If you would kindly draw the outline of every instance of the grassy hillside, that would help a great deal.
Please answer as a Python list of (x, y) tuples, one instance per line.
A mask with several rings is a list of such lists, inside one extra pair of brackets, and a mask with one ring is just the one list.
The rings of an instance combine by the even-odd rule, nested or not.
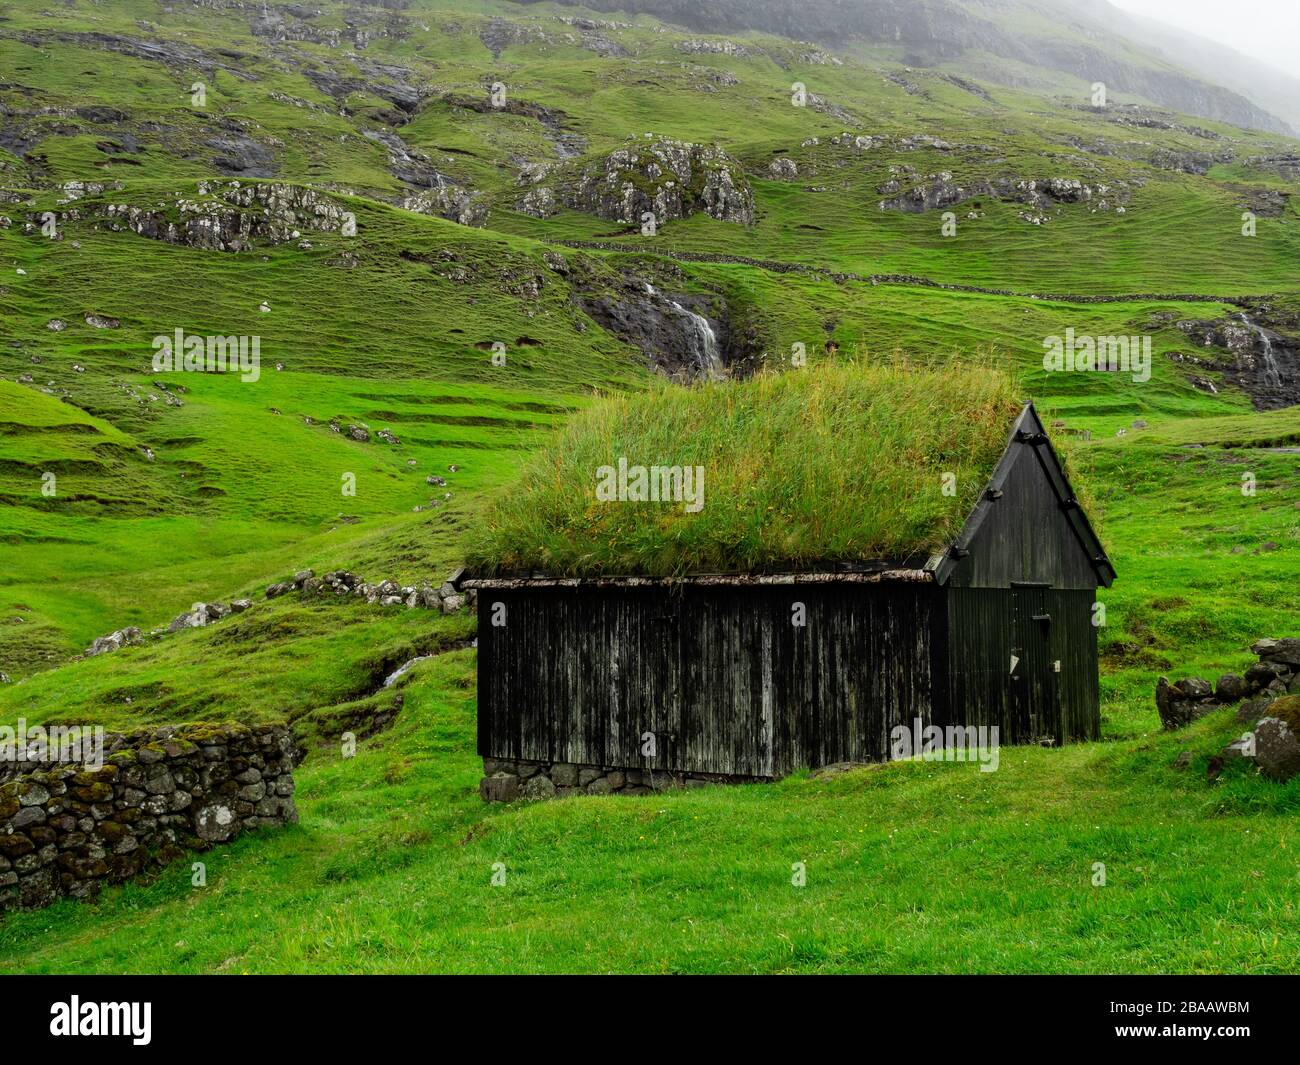
[[(298, 777), (301, 824), (207, 853), (208, 888), (192, 889), (187, 860), (147, 882), (0, 920), (0, 971), (155, 971), (1295, 971), (1296, 782), (1275, 785), (1234, 764), (1210, 781), (1208, 759), (1242, 729), (1225, 711), (1174, 735), (1161, 733), (1151, 694), (1157, 676), (1241, 672), (1258, 636), (1299, 635), (1300, 405), (1261, 411), (1242, 384), (1260, 370), (1195, 325), (1229, 322), (1249, 343), (1263, 323), (1285, 375), (1300, 344), (1298, 184), (1270, 161), (1300, 142), (1160, 109), (1134, 94), (1094, 111), (1080, 85), (1014, 89), (906, 67), (886, 50), (843, 55), (756, 32), (730, 38), (567, 6), (419, 0), (398, 10), (363, 4), (221, 6), (10, 2), (0, 6), (0, 665), (0, 722), (92, 721), (113, 728), (204, 719), (290, 720), (309, 753)], [(265, 587), (306, 567), (437, 584), (491, 533), (490, 506), (538, 518), (511, 486), (547, 454), (568, 461), (595, 402), (631, 413), (683, 390), (655, 379), (653, 344), (705, 316), (732, 371), (810, 375), (742, 388), (786, 393), (785, 422), (752, 425), (751, 444), (806, 419), (809, 382), (855, 355), (872, 367), (907, 366), (944, 396), (964, 388), (952, 368), (980, 353), (1052, 424), (1120, 579), (1104, 594), (1102, 742), (1059, 750), (1008, 749), (991, 775), (959, 765), (899, 764), (821, 780), (489, 809), (478, 800), (472, 618), (329, 598), (262, 598)], [(752, 226), (695, 213), (643, 234), (639, 226), (561, 204), (544, 219), (518, 209), (529, 189), (571, 190), (581, 171), (646, 134), (721, 147), (754, 200)], [(155, 372), (153, 338), (174, 332), (259, 337), (260, 375)], [(1044, 371), (1044, 339), (1066, 333), (1151, 339), (1150, 375)], [(93, 658), (77, 658), (95, 637), (127, 625), (162, 627), (197, 600), (255, 599), (247, 613)], [(192, 204), (234, 212), (255, 228), (243, 251), (133, 231), (141, 213), (184, 228)], [(272, 234), (261, 206), (231, 209), (229, 182), (310, 192), (323, 212)], [(1059, 178), (1089, 186), (1089, 198), (1027, 202), (1015, 183)], [(916, 212), (879, 206), (913, 190), (993, 188)], [(362, 737), (355, 759), (339, 754), (343, 731)], [(390, 688), (384, 678), (417, 656), (429, 656)], [(801, 448), (788, 438), (771, 445), (788, 465)], [(1107, 863), (1107, 887), (1091, 887), (1093, 862)], [(867, 462), (873, 438), (842, 457)], [(793, 107), (792, 82), (813, 95)]]

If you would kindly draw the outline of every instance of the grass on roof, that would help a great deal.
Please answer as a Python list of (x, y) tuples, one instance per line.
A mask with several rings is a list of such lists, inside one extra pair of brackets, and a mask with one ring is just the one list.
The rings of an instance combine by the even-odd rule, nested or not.
[[(471, 538), (469, 566), (485, 572), (536, 570), (569, 575), (626, 574), (673, 576), (691, 572), (779, 571), (831, 562), (894, 559), (937, 548), (954, 538), (993, 470), (1019, 408), (1014, 381), (1003, 371), (984, 365), (954, 363), (931, 369), (853, 360), (689, 388), (664, 382), (645, 393), (615, 397), (582, 411), (525, 469), (520, 482), (501, 495)], [(621, 459), (629, 465), (628, 496), (636, 489), (633, 467), (702, 467), (703, 505), (695, 510), (686, 495), (665, 501), (601, 500), (597, 488), (611, 487)]]

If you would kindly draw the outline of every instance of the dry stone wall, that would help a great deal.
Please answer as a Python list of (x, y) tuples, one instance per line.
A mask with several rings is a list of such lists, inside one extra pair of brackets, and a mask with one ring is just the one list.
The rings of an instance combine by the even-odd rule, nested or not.
[(245, 830), (297, 823), (292, 772), (296, 754), (290, 730), (280, 725), (257, 726), (196, 724), (106, 736), (101, 766), (21, 762), (0, 762), (0, 910), (47, 905), (62, 896), (90, 897), (105, 884), (119, 883), (180, 857), (187, 850), (201, 850), (233, 840)]

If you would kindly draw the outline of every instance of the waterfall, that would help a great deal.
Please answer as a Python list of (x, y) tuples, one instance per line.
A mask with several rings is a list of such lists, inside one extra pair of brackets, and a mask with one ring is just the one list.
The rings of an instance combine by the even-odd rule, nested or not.
[(1251, 320), (1247, 314), (1243, 312), (1238, 317), (1247, 327), (1253, 331), (1262, 343), (1262, 351), (1260, 355), (1260, 363), (1266, 383), (1271, 387), (1278, 388), (1282, 387), (1282, 377), (1274, 355), (1272, 340), (1266, 331)]
[(722, 362), (718, 353), (716, 336), (710, 324), (706, 318), (682, 306), (673, 300), (669, 302), (675, 311), (691, 320), (696, 341), (692, 346), (692, 359), (698, 369), (710, 380), (718, 380), (726, 377)]
[[(669, 305), (675, 313), (691, 321), (694, 338), (690, 353), (692, 362), (701, 375), (710, 380), (720, 380), (726, 377), (725, 367), (718, 351), (716, 335), (708, 319), (684, 307), (676, 301), (668, 300)], [(649, 282), (643, 284), (648, 296), (656, 297), (660, 295)]]

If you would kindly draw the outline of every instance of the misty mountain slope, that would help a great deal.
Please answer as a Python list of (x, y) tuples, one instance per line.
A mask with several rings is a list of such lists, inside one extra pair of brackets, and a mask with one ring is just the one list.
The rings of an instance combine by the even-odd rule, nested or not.
[(1138, 37), (1126, 38), (1111, 28), (1123, 16), (1108, 5), (1082, 7), (1069, 0), (864, 0), (718, 0), (701, 5), (687, 0), (590, 0), (581, 5), (601, 11), (649, 15), (703, 32), (724, 34), (758, 30), (841, 49), (884, 47), (890, 57), (911, 66), (963, 68), (968, 57), (990, 56), (1012, 65), (1007, 73), (995, 62), (977, 61), (966, 69), (985, 78), (1024, 84), (1027, 76), (1018, 67), (1036, 70), (1033, 87), (1040, 88), (1065, 76), (1088, 83), (1104, 82), (1112, 94), (1126, 94), (1185, 113), (1275, 132), (1290, 133), (1289, 123), (1239, 93), (1222, 86), (1205, 74), (1198, 75), (1142, 45)]
[(1288, 75), (1222, 44), (1151, 19), (1113, 9), (1108, 16), (1117, 30), (1131, 39), (1146, 42), (1151, 50), (1207, 80), (1238, 92), (1262, 108), (1284, 120), (1294, 130), (1300, 129), (1300, 78)]

